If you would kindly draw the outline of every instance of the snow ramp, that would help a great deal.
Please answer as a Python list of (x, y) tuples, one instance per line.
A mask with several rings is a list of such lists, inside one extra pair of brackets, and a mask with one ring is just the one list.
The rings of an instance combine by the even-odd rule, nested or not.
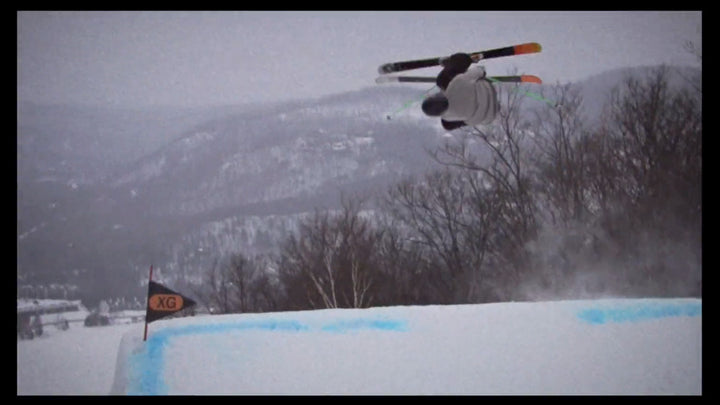
[(120, 345), (111, 395), (225, 395), (246, 394), (269, 395), (319, 395), (334, 394), (403, 395), (428, 394), (487, 395), (642, 394), (697, 395), (702, 394), (702, 299), (604, 299), (594, 300), (504, 303), (469, 305), (389, 307), (187, 317), (159, 321), (149, 324), (148, 340), (143, 343), (141, 331), (125, 333)]

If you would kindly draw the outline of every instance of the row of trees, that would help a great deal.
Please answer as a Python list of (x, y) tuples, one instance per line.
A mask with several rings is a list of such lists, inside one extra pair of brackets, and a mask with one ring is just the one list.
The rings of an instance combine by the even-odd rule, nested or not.
[(528, 113), (521, 88), (500, 88), (502, 109), (496, 126), (487, 129), (469, 128), (430, 155), (442, 168), (401, 182), (376, 198), (344, 197), (341, 210), (317, 212), (301, 223), (297, 232), (288, 237), (275, 257), (247, 258), (239, 253), (209, 270), (204, 289), (195, 292), (220, 312), (248, 312), (390, 305), (473, 303), (542, 298), (579, 298), (591, 295), (654, 296), (697, 296), (701, 295), (702, 149), (702, 122), (701, 85), (670, 87), (668, 68), (660, 68), (645, 78), (629, 78), (612, 92), (599, 125), (589, 126), (583, 118), (581, 97), (571, 85), (551, 87), (546, 97), (558, 101), (559, 107), (546, 106)]

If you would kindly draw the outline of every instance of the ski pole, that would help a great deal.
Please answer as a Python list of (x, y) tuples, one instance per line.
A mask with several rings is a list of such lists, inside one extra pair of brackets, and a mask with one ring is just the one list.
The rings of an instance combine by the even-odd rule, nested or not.
[[(524, 95), (539, 101), (545, 102), (554, 108), (560, 107), (560, 105), (556, 102), (547, 98), (546, 98), (539, 94), (534, 92), (518, 89), (520, 87), (516, 86), (512, 89)], [(502, 82), (492, 77), (486, 77), (489, 81), (497, 83), (501, 83)]]
[(434, 90), (436, 86), (435, 85), (416, 98), (414, 98), (406, 102), (398, 109), (391, 113), (386, 116), (387, 119), (390, 120), (392, 116), (404, 110), (417, 102), (422, 99), (429, 93), (433, 90)]

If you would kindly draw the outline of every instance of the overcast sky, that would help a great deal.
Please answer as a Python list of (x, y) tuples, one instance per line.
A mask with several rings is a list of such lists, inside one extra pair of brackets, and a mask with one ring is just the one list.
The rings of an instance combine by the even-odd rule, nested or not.
[[(617, 67), (661, 64), (700, 65), (699, 60), (683, 48), (688, 40), (702, 46), (702, 15), (700, 11), (680, 12), (621, 11), (617, 12), (439, 12), (367, 11), (217, 12), (117, 12), (32, 12), (17, 13), (18, 101), (95, 104), (139, 107), (154, 105), (202, 106), (305, 98), (375, 86), (378, 65), (392, 61), (448, 55), (457, 51), (469, 52), (536, 40), (544, 46), (541, 54), (486, 61), (489, 74), (507, 74), (513, 67), (522, 73), (539, 75), (546, 83), (574, 81)], [(410, 72), (416, 75), (435, 75), (437, 70), (430, 68)], [(405, 84), (426, 90), (428, 84)]]

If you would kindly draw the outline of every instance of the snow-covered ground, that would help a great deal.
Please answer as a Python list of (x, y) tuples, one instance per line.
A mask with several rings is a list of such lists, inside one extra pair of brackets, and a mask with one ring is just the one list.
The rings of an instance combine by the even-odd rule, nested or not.
[(84, 327), (82, 323), (71, 323), (69, 330), (61, 331), (51, 326), (45, 327), (43, 335), (32, 340), (18, 340), (17, 345), (17, 395), (106, 395), (110, 392), (119, 345), (123, 334), (129, 331), (142, 331), (143, 323), (113, 325), (104, 327)]
[(18, 341), (17, 368), (17, 394), (428, 394), (702, 394), (702, 301), (698, 299), (608, 299), (594, 300), (472, 305), (395, 307), (189, 317), (161, 320), (150, 324), (147, 342), (142, 341), (143, 323), (87, 328), (76, 324), (66, 331), (51, 331), (34, 340)]

